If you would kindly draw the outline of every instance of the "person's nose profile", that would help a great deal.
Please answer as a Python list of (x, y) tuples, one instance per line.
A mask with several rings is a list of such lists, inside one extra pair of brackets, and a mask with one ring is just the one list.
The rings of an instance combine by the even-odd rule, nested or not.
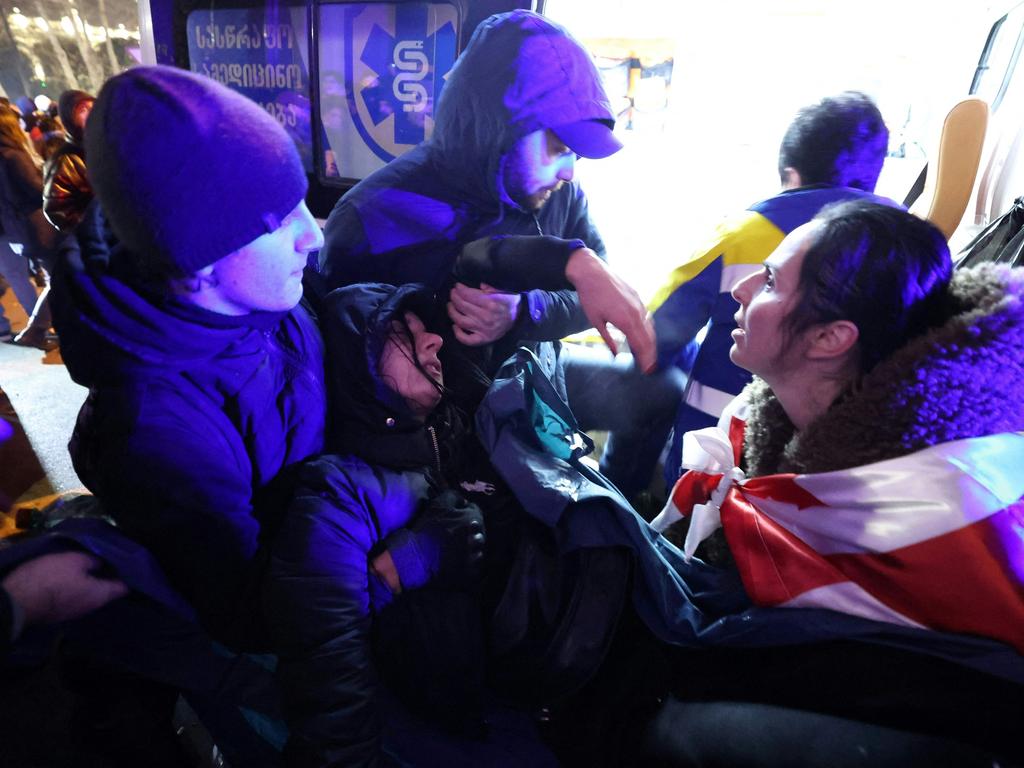
[(570, 182), (574, 177), (575, 155), (568, 155), (562, 164), (558, 176), (559, 179), (566, 182)]
[(749, 293), (748, 287), (752, 280), (756, 278), (757, 273), (746, 276), (735, 283), (730, 293), (735, 300), (741, 304), (746, 304), (750, 294)]
[(433, 333), (427, 333), (424, 335), (425, 339), (425, 347), (426, 351), (436, 352), (442, 347), (443, 343), (441, 336)]
[(306, 210), (302, 220), (302, 230), (300, 235), (297, 239), (297, 250), (308, 253), (312, 251), (321, 249), (324, 243), (324, 239), (322, 231), (313, 216)]

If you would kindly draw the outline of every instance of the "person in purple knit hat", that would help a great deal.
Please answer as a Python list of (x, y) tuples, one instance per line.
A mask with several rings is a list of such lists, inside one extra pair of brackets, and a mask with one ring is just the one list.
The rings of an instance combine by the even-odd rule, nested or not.
[[(84, 135), (90, 175), (100, 207), (118, 241), (103, 269), (70, 265), (58, 278), (56, 314), (71, 378), (90, 389), (70, 445), (75, 471), (123, 530), (152, 551), (172, 582), (196, 608), (202, 625), (216, 638), (238, 649), (267, 647), (257, 607), (267, 534), (289, 498), (289, 469), (321, 449), (325, 415), (321, 337), (313, 319), (300, 304), (306, 256), (320, 247), (323, 236), (304, 202), (307, 181), (293, 143), (281, 127), (255, 103), (202, 76), (167, 67), (138, 67), (108, 80), (97, 98)], [(96, 228), (97, 211), (92, 210), (83, 226)]]

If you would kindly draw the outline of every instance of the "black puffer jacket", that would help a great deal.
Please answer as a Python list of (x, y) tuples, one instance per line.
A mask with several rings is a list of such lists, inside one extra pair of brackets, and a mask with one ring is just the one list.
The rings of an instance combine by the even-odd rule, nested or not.
[(83, 220), (86, 209), (93, 198), (94, 193), (87, 176), (84, 151), (80, 145), (69, 139), (50, 157), (44, 168), (43, 193), (43, 213), (52, 226), (64, 233), (70, 232)]
[[(329, 294), (322, 321), (327, 350), (329, 391), (333, 422), (326, 445), (334, 452), (310, 462), (303, 468), (298, 492), (276, 538), (267, 593), (267, 614), (274, 617), (273, 631), (279, 655), (279, 671), (292, 735), (285, 754), (289, 766), (375, 766), (382, 760), (378, 677), (373, 658), (370, 630), (385, 610), (394, 611), (390, 590), (370, 569), (370, 562), (384, 547), (385, 538), (412, 520), (421, 507), (445, 488), (459, 486), (466, 497), (490, 507), (511, 494), (494, 494), (497, 481), (484, 453), (453, 408), (442, 405), (425, 425), (415, 419), (402, 399), (375, 376), (392, 321), (406, 311), (427, 313), (434, 296), (420, 286), (393, 287), (366, 283)], [(481, 642), (481, 638), (455, 637), (455, 642)], [(435, 660), (447, 649), (434, 648)]]

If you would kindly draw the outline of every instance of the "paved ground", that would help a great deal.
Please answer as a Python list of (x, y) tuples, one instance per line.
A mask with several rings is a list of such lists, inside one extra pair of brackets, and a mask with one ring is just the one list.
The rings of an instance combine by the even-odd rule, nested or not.
[[(71, 465), (66, 445), (87, 390), (72, 382), (57, 350), (49, 353), (0, 342), (0, 539), (17, 531), (14, 512), (19, 509), (43, 507), (60, 493), (83, 489)], [(104, 756), (110, 744), (98, 736), (100, 752), (70, 735), (77, 696), (64, 684), (64, 673), (55, 658), (26, 658), (19, 651), (0, 672), (0, 764), (5, 768), (119, 768), (123, 764)], [(0, 298), (16, 332), (25, 325), (25, 313), (7, 294)], [(202, 764), (198, 760), (179, 760), (167, 764), (189, 768)], [(196, 731), (182, 718), (188, 737)], [(174, 743), (160, 753), (179, 749)], [(193, 737), (187, 746), (199, 741)], [(148, 766), (158, 762), (146, 759)], [(91, 728), (82, 733), (96, 733)]]
[(0, 348), (0, 386), (14, 410), (46, 474), (45, 484), (33, 490), (38, 496), (77, 489), (82, 485), (73, 471), (67, 449), (67, 442), (72, 432), (78, 411), (85, 398), (86, 390), (71, 381), (57, 351), (44, 354), (38, 350), (3, 344)]
[[(59, 350), (48, 352), (0, 343), (0, 415), (12, 426), (11, 438), (0, 442), (0, 502), (6, 496), (15, 509), (20, 506), (45, 504), (58, 493), (80, 489), (81, 485), (71, 465), (67, 445), (79, 409), (85, 398), (86, 390), (72, 382), (60, 358)], [(1, 300), (15, 330), (22, 328), (26, 319), (20, 308), (11, 300), (9, 291)], [(9, 530), (10, 521), (5, 521), (0, 533)]]

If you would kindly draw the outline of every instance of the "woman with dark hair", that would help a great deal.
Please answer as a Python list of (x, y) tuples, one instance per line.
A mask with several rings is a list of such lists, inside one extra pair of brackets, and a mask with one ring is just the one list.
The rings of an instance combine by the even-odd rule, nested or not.
[[(767, 638), (773, 627), (781, 641), (756, 650), (725, 636), (713, 649), (679, 653), (677, 697), (689, 701), (658, 721), (677, 745), (708, 727), (690, 746), (709, 765), (717, 758), (738, 764), (853, 765), (858, 743), (875, 765), (973, 765), (971, 757), (950, 742), (922, 742), (919, 733), (953, 739), (1019, 760), (1024, 694), (1024, 542), (1019, 534), (1024, 508), (1024, 328), (1024, 271), (990, 266), (953, 273), (945, 240), (934, 226), (901, 210), (862, 201), (832, 206), (788, 236), (760, 270), (732, 288), (739, 305), (730, 359), (756, 376), (715, 427), (687, 435), (683, 462), (688, 468), (656, 526), (663, 527), (683, 512), (690, 518), (685, 550), (733, 562), (755, 607), (746, 613), (748, 630)], [(806, 746), (835, 738), (824, 753)], [(785, 707), (782, 716), (764, 705)]]
[[(424, 325), (434, 321), (434, 295), (425, 287), (358, 284), (329, 293), (319, 319), (325, 339), (331, 421), (326, 442), (329, 453), (304, 466), (298, 492), (275, 538), (267, 596), (290, 735), (284, 756), (287, 766), (386, 765), (388, 749), (422, 766), (554, 765), (554, 758), (540, 745), (530, 712), (569, 699), (616, 662), (620, 645), (637, 654), (652, 641), (637, 619), (644, 606), (676, 605), (684, 600), (681, 582), (667, 582), (660, 546), (678, 552), (653, 533), (606, 480), (574, 462), (592, 446), (527, 350), (489, 387), (482, 374), (456, 352), (445, 353), (440, 338)], [(396, 743), (390, 695), (431, 726)], [(640, 562), (631, 549), (650, 553), (644, 574), (652, 574), (663, 599), (640, 597)], [(471, 389), (464, 383), (475, 376), (478, 393), (456, 403), (444, 381), (460, 376), (459, 397)], [(532, 397), (528, 408), (516, 408), (517, 388), (525, 384)], [(500, 413), (512, 423), (503, 426), (483, 415)], [(495, 695), (519, 709), (495, 707)]]
[[(284, 754), (288, 766), (376, 765), (385, 759), (381, 744), (382, 698), (379, 676), (403, 689), (403, 699), (442, 728), (467, 734), (480, 728), (483, 642), (479, 606), (484, 533), (481, 509), (466, 498), (487, 502), (490, 520), (507, 494), (469, 430), (466, 415), (446, 399), (440, 360), (441, 338), (426, 329), (421, 317), (431, 318), (433, 295), (421, 286), (363, 284), (333, 291), (328, 297), (321, 321), (327, 349), (331, 427), (326, 445), (331, 452), (304, 467), (298, 493), (275, 538), (266, 603), (279, 658), (278, 669), (291, 736)], [(373, 659), (383, 651), (389, 656), (379, 673)]]
[(6, 238), (15, 243), (20, 243), (23, 249), (20, 258), (6, 247), (0, 265), (30, 317), (29, 325), (14, 339), (14, 343), (44, 348), (48, 346), (47, 334), (51, 321), (46, 295), (48, 289), (35, 301), (35, 294), (27, 280), (28, 261), (38, 267), (49, 268), (57, 234), (45, 219), (42, 210), (42, 184), (41, 161), (35, 154), (14, 110), (7, 107), (0, 107), (0, 218)]

